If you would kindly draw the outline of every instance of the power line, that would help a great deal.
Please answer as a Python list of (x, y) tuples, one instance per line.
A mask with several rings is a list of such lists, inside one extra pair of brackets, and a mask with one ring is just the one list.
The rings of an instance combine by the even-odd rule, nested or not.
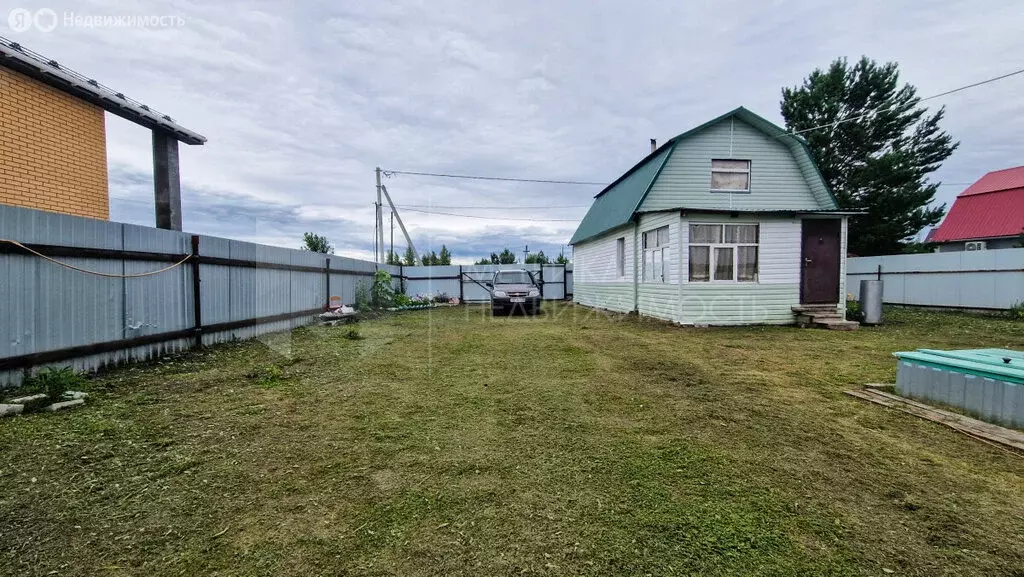
[(399, 208), (455, 209), (495, 210), (521, 210), (546, 209), (588, 208), (591, 205), (548, 205), (526, 206), (498, 206), (494, 205), (490, 206), (472, 205), (445, 205), (423, 204), (405, 204), (396, 206)]
[[(918, 99), (918, 102), (922, 102), (935, 99), (965, 90), (993, 82), (1024, 73), (1024, 67), (1017, 70), (981, 81), (959, 87), (926, 97)], [(843, 123), (860, 120), (877, 113), (889, 110), (894, 106), (879, 108), (854, 117), (850, 117), (833, 122), (796, 131), (787, 132), (786, 135), (797, 135), (824, 128), (831, 128)]]
[(581, 219), (548, 219), (526, 218), (512, 218), (501, 216), (489, 216), (462, 214), (415, 209), (404, 207), (407, 211), (425, 214), (470, 218), (484, 219), (491, 220), (514, 221), (547, 222), (577, 222)]
[(384, 170), (383, 173), (386, 177), (391, 177), (394, 175), (402, 175), (425, 176), (460, 179), (495, 181), (524, 182), (531, 183), (578, 185), (604, 186), (608, 183), (585, 181), (561, 180), (501, 177), (474, 175), (466, 175), (393, 170)]

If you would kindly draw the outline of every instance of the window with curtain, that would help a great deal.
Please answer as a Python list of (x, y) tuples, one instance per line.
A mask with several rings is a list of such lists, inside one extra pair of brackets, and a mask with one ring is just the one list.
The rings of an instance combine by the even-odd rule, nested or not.
[(759, 224), (712, 224), (690, 224), (689, 263), (688, 277), (690, 282), (728, 281), (735, 282), (758, 282), (758, 262)]
[(665, 268), (668, 261), (669, 227), (665, 226), (654, 230), (642, 232), (643, 258), (643, 282), (665, 282)]
[(750, 160), (724, 160), (712, 159), (711, 164), (711, 191), (750, 192)]

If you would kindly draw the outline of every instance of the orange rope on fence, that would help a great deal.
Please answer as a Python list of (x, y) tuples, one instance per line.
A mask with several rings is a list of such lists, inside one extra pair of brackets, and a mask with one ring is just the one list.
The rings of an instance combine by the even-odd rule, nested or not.
[(18, 247), (41, 258), (63, 267), (71, 269), (82, 273), (111, 278), (134, 278), (150, 276), (169, 271), (183, 264), (189, 260), (192, 255), (187, 255), (181, 260), (171, 265), (158, 270), (141, 273), (131, 274), (121, 274), (100, 272), (81, 268), (62, 262), (40, 253), (28, 247), (17, 241), (6, 239), (0, 239), (0, 243), (7, 243)]

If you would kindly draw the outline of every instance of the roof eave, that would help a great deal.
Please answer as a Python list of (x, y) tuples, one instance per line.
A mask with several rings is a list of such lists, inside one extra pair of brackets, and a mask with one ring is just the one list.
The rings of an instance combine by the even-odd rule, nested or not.
[(207, 141), (206, 137), (177, 124), (168, 116), (162, 115), (143, 105), (137, 105), (119, 93), (102, 89), (100, 84), (93, 81), (83, 82), (67, 72), (55, 62), (45, 62), (24, 52), (17, 43), (9, 43), (0, 42), (0, 66), (16, 71), (77, 98), (97, 106), (104, 110), (152, 130), (164, 132), (173, 135), (177, 140), (190, 145), (202, 145)]

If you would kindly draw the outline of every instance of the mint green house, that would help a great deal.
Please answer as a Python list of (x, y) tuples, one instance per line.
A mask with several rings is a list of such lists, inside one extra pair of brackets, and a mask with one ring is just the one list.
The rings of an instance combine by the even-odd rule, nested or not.
[(574, 270), (574, 301), (587, 306), (621, 312), (634, 312), (679, 323), (721, 325), (794, 323), (795, 309), (824, 310), (833, 315), (844, 315), (847, 214), (840, 211), (802, 139), (741, 107), (670, 139), (599, 193), (572, 238)]

